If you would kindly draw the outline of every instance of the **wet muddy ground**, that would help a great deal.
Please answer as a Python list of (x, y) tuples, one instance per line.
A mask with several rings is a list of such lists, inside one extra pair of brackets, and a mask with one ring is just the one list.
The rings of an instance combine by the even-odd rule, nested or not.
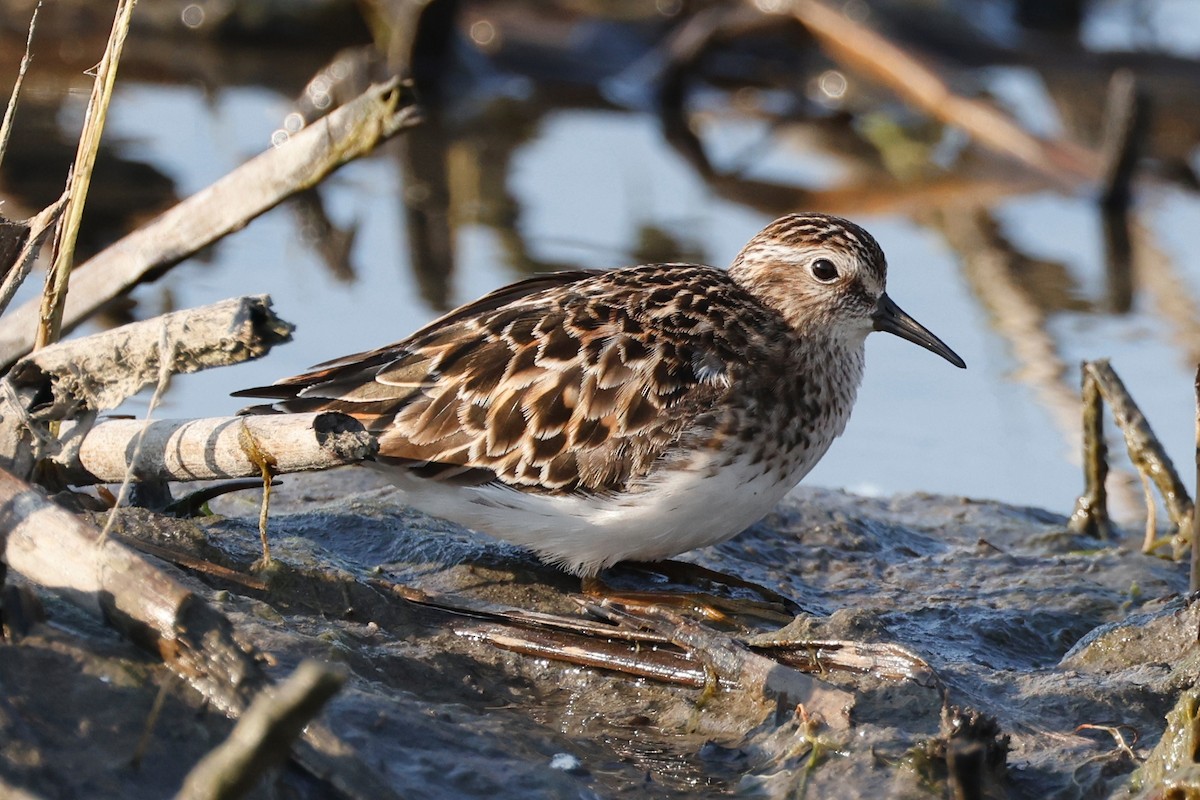
[[(713, 667), (709, 688), (686, 687), (512, 652), (491, 643), (503, 623), (405, 602), (387, 588), (396, 583), (439, 595), (580, 617), (578, 581), (542, 566), (523, 552), (405, 508), (396, 493), (364, 470), (349, 469), (318, 476), (289, 476), (272, 504), (271, 539), (275, 564), (264, 592), (190, 571), (185, 578), (234, 622), (241, 637), (263, 653), (279, 678), (308, 656), (343, 666), (351, 679), (324, 711), (326, 722), (406, 797), (701, 797), (735, 795), (766, 797), (949, 797), (957, 784), (994, 797), (1126, 797), (1131, 773), (1162, 739), (1168, 712), (1197, 675), (1197, 607), (1186, 602), (1186, 568), (1122, 545), (1074, 536), (1056, 514), (994, 503), (925, 495), (872, 499), (821, 489), (798, 489), (765, 521), (724, 545), (688, 555), (693, 562), (761, 584), (794, 599), (806, 610), (791, 622), (758, 623), (758, 633), (709, 622), (709, 630), (758, 645), (782, 639), (897, 645), (929, 666), (901, 676), (830, 669), (821, 679), (853, 694), (848, 727), (812, 718), (785, 698), (767, 696)], [(173, 793), (190, 767), (226, 736), (232, 724), (147, 655), (44, 589), (38, 591), (50, 617), (14, 645), (0, 646), (0, 770), (9, 784), (42, 796), (162, 797)], [(254, 491), (213, 502), (216, 515), (184, 522), (136, 510), (123, 514), (119, 533), (247, 571), (259, 554)], [(255, 797), (322, 797), (327, 788), (288, 767)], [(1160, 747), (1151, 783), (1192, 759), (1184, 738)], [(626, 588), (649, 582), (645, 574), (619, 571), (605, 577)], [(147, 718), (161, 691), (163, 711), (147, 733)]]

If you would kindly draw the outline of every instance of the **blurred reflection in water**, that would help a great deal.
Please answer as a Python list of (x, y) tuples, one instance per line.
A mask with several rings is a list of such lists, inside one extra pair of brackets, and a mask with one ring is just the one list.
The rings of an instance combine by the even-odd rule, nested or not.
[[(442, 311), (531, 272), (666, 260), (698, 260), (725, 265), (752, 233), (778, 214), (807, 208), (851, 216), (874, 232), (890, 255), (890, 294), (960, 351), (972, 369), (951, 375), (919, 349), (872, 339), (866, 380), (851, 427), (807, 481), (865, 492), (927, 491), (996, 498), (1068, 512), (1082, 481), (1078, 466), (1077, 363), (1109, 355), (1178, 463), (1191, 460), (1192, 368), (1200, 354), (1200, 259), (1188, 232), (1199, 212), (1192, 169), (1200, 124), (1200, 75), (1187, 41), (1154, 22), (1155, 39), (1136, 53), (1093, 52), (1130, 4), (1106, 4), (1084, 16), (1031, 17), (1035, 4), (1013, 4), (1010, 16), (977, 17), (975, 4), (869, 4), (872, 22), (942, 60), (962, 94), (993, 93), (1030, 129), (1096, 145), (1110, 71), (1131, 64), (1156, 108), (1136, 217), (1127, 242), (1106, 242), (1099, 210), (1088, 190), (1068, 195), (899, 102), (822, 55), (801, 28), (732, 8), (684, 19), (677, 4), (608, 6), (605, 17), (504, 2), (464, 3), (423, 24), (415, 69), (430, 104), (425, 124), (136, 293), (138, 317), (245, 293), (270, 292), (281, 315), (299, 325), (295, 343), (264, 361), (177, 380), (162, 413), (184, 417), (227, 413), (238, 406), (227, 391), (297, 372), (314, 362), (398, 339)], [(389, 53), (254, 40), (232, 45), (194, 38), (215, 21), (184, 30), (142, 28), (131, 40), (89, 209), (93, 248), (262, 150), (300, 114), (311, 117), (406, 48), (417, 32), (393, 30)], [(85, 96), (78, 63), (48, 55), (34, 72), (0, 185), (9, 216), (26, 216), (57, 193)], [(0, 75), (15, 75), (15, 51), (4, 39)], [(686, 35), (719, 32), (706, 47), (689, 50)], [(1105, 266), (1125, 248), (1132, 272)], [(1028, 45), (1035, 37), (1053, 37), (1053, 48)]]

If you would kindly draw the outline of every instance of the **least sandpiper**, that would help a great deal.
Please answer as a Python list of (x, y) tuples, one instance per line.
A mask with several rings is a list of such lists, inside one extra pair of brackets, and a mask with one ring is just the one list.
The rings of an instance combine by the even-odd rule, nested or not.
[(579, 270), (542, 275), (504, 287), (445, 315), (398, 343), (328, 362), (307, 373), (237, 394), (276, 400), (251, 411), (341, 411), (359, 419), (380, 441), (375, 467), (386, 471), (413, 507), (531, 549), (545, 561), (587, 578), (622, 560), (653, 561), (724, 541), (762, 517), (809, 472), (845, 428), (863, 374), (865, 338), (872, 331), (888, 331), (922, 346), (962, 368), (966, 365), (949, 347), (898, 307), (885, 292), (886, 258), (873, 236), (852, 222), (821, 213), (785, 215), (752, 238), (727, 270), (686, 263), (651, 264), (604, 271)]

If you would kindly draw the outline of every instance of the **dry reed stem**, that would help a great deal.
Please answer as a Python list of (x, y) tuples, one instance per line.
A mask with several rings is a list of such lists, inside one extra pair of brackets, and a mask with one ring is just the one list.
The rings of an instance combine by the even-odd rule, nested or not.
[(68, 177), (68, 201), (57, 229), (54, 247), (54, 263), (43, 294), (34, 348), (39, 349), (58, 340), (61, 333), (63, 312), (78, 231), (105, 122), (120, 59), (136, 0), (119, 0), (113, 26), (104, 55), (97, 70), (74, 163)]
[[(0, 163), (2, 165), (7, 148), (23, 82), (31, 60), (31, 54), (32, 42), (37, 20), (42, 4), (39, 0), (32, 13), (29, 25), (25, 51), (19, 66), (17, 77), (13, 86), (3, 120), (0, 124)], [(0, 313), (3, 309), (3, 304), (0, 304)]]

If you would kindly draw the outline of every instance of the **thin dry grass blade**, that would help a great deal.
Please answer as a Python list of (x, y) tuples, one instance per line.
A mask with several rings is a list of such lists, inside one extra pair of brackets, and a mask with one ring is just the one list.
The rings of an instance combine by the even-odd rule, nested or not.
[(34, 9), (30, 20), (25, 51), (20, 64), (3, 120), (0, 124), (0, 164), (2, 164), (9, 140), (22, 85), (31, 60), (32, 40), (39, 12), (42, 4), (39, 0)]

